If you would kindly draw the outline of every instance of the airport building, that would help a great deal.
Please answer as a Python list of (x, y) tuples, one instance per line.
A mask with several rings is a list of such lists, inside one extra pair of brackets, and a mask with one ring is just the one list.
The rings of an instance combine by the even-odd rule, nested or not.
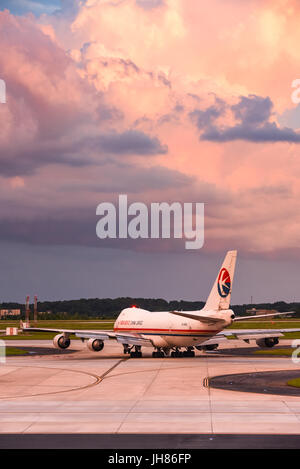
[[(256, 316), (263, 315), (269, 315), (271, 316), (279, 313), (279, 311), (274, 309), (269, 310), (267, 309), (259, 309), (254, 308), (246, 310), (247, 315), (258, 315)], [(291, 315), (285, 315), (286, 319), (288, 317), (293, 317), (292, 313)]]
[(20, 316), (21, 314), (21, 310), (19, 309), (0, 309), (0, 318), (3, 318), (7, 316)]

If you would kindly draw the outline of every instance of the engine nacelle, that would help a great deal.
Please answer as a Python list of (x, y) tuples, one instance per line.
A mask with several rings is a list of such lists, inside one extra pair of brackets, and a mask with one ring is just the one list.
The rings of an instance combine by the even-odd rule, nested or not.
[(89, 338), (91, 339), (88, 339), (87, 344), (88, 349), (95, 352), (101, 351), (104, 347), (104, 342), (101, 340), (93, 338)]
[(59, 334), (54, 337), (53, 342), (54, 347), (58, 349), (65, 349), (69, 347), (71, 342), (69, 338), (63, 334)]
[(170, 345), (163, 337), (159, 336), (152, 336), (151, 340), (154, 346), (160, 348), (169, 348), (170, 346)]
[(196, 346), (196, 349), (201, 350), (199, 351), (203, 350), (212, 351), (217, 349), (218, 348), (218, 344), (208, 344), (210, 345), (206, 345), (200, 346), (202, 345)]
[(276, 337), (266, 337), (268, 338), (264, 338), (256, 340), (256, 343), (259, 347), (264, 348), (270, 348), (279, 343), (279, 339)]

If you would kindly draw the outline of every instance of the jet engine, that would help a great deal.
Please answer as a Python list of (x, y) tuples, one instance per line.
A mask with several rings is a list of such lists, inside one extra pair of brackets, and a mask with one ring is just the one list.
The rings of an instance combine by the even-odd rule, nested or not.
[(264, 338), (256, 340), (257, 345), (262, 348), (270, 348), (279, 343), (279, 339), (276, 337), (266, 337), (268, 338)]
[(87, 342), (87, 346), (89, 350), (97, 352), (102, 350), (104, 346), (104, 342), (101, 340), (93, 338), (90, 338)]
[(71, 342), (69, 338), (63, 334), (59, 334), (54, 337), (53, 342), (54, 347), (60, 349), (65, 349), (69, 347)]

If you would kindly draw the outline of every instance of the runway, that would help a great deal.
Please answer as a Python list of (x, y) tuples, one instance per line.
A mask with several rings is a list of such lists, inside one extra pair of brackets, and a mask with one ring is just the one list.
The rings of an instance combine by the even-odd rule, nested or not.
[[(7, 357), (6, 364), (0, 364), (0, 433), (40, 434), (44, 433), (65, 434), (111, 433), (120, 435), (154, 433), (195, 435), (244, 434), (252, 435), (287, 434), (300, 434), (300, 396), (267, 395), (210, 388), (203, 385), (206, 379), (215, 376), (236, 373), (288, 370), (300, 370), (299, 366), (287, 358), (252, 356), (211, 352), (207, 353), (198, 352), (194, 358), (152, 358), (150, 350), (141, 358), (133, 359), (123, 355), (121, 346), (114, 343), (106, 344), (104, 350), (98, 353), (89, 352), (80, 341), (73, 341), (71, 347), (75, 353), (51, 355), (32, 354), (28, 356)], [(51, 347), (51, 342), (47, 341), (9, 341), (11, 346)], [(239, 347), (247, 348), (239, 342)], [(228, 349), (233, 346), (231, 340)], [(280, 344), (289, 344), (287, 340)]]

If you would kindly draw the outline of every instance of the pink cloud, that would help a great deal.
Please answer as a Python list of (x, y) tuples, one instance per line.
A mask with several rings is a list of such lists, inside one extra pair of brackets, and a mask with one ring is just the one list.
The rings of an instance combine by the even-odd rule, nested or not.
[[(212, 251), (235, 245), (244, 251), (266, 255), (287, 250), (297, 251), (299, 243), (299, 226), (300, 166), (298, 145), (287, 141), (255, 143), (244, 138), (241, 132), (239, 140), (201, 139), (199, 119), (224, 129), (235, 128), (241, 111), (245, 118), (245, 107), (236, 109), (255, 95), (258, 103), (273, 103), (274, 115), (266, 114), (265, 123), (272, 122), (281, 131), (275, 115), (290, 106), (291, 80), (297, 78), (296, 45), (300, 40), (297, 25), (300, 11), (296, 1), (286, 1), (284, 7), (267, 1), (229, 2), (214, 0), (210, 3), (198, 1), (169, 0), (153, 8), (143, 8), (133, 0), (127, 0), (120, 3), (96, 1), (81, 6), (75, 19), (45, 16), (38, 21), (33, 17), (17, 18), (6, 12), (0, 13), (0, 39), (5, 53), (0, 56), (0, 67), (8, 89), (8, 105), (0, 107), (0, 118), (3, 125), (0, 137), (2, 172), (5, 176), (0, 192), (20, 218), (44, 219), (48, 216), (73, 220), (77, 209), (94, 215), (95, 206), (105, 198), (114, 198), (121, 189), (149, 203), (152, 199), (207, 202), (206, 247)], [(217, 103), (224, 103), (225, 112), (217, 115), (213, 108)], [(9, 210), (2, 208), (2, 216), (7, 219)], [(142, 181), (133, 188), (134, 176)], [(160, 185), (158, 175), (160, 170), (162, 175)]]

